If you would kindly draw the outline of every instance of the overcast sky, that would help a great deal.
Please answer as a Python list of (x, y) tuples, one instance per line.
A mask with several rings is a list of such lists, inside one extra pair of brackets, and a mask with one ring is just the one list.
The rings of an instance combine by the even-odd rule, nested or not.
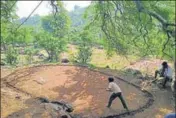
[[(17, 4), (17, 14), (20, 18), (23, 17), (27, 17), (32, 11), (40, 2), (41, 1), (18, 1)], [(63, 1), (66, 9), (69, 11), (73, 10), (75, 5), (77, 5), (81, 7), (85, 7), (89, 5), (91, 1)], [(50, 11), (50, 3), (49, 5), (48, 1), (43, 1), (41, 5), (38, 8), (33, 14), (34, 16), (34, 14), (38, 14), (42, 16), (45, 15), (47, 15)]]

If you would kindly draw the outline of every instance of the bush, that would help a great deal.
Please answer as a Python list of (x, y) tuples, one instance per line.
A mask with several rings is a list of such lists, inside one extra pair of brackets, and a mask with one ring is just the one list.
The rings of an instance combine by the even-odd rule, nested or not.
[(40, 48), (41, 48), (45, 49), (49, 56), (48, 59), (51, 62), (56, 62), (60, 59), (59, 58), (58, 56), (62, 53), (61, 52), (65, 51), (66, 42), (65, 41), (63, 37), (63, 39), (59, 39), (55, 37), (54, 37), (50, 34), (46, 32), (42, 32), (38, 33), (35, 37), (36, 37), (36, 42)]
[(32, 48), (29, 48), (25, 49), (25, 54), (27, 55), (26, 58), (27, 61), (30, 65), (33, 61), (33, 56), (38, 53), (38, 50)]
[(88, 63), (91, 59), (92, 51), (90, 46), (82, 45), (81, 44), (78, 48), (78, 54), (77, 58), (78, 62), (84, 64)]
[(6, 52), (6, 60), (8, 64), (12, 65), (16, 65), (17, 64), (17, 60), (19, 55), (17, 49), (16, 49), (11, 46), (9, 46), (7, 51)]
[(78, 45), (78, 51), (77, 60), (79, 63), (86, 64), (91, 60), (92, 50), (92, 43), (91, 38), (92, 40), (90, 33), (86, 30), (84, 30), (80, 35), (80, 39), (81, 37), (80, 42)]

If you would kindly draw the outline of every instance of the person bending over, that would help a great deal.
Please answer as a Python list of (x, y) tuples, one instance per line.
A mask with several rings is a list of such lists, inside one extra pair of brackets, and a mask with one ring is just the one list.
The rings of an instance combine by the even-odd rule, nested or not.
[(168, 62), (163, 62), (161, 67), (160, 68), (160, 69), (155, 71), (155, 79), (156, 79), (158, 74), (161, 76), (159, 77), (164, 77), (163, 88), (167, 87), (166, 86), (167, 81), (171, 80), (172, 78), (172, 71), (171, 67), (166, 63)]
[(109, 84), (109, 85), (107, 89), (105, 90), (112, 92), (111, 97), (110, 95), (109, 101), (107, 107), (110, 108), (113, 100), (118, 97), (120, 99), (123, 106), (127, 111), (129, 111), (125, 101), (123, 98), (122, 92), (119, 86), (114, 82), (114, 78), (110, 77), (108, 78)]

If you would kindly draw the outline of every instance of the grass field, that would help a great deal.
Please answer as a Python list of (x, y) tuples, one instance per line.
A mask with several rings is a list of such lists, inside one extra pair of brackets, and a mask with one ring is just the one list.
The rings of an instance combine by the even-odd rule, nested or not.
[[(116, 69), (118, 70), (122, 69), (127, 66), (131, 63), (134, 62), (139, 58), (135, 56), (128, 56), (128, 60), (126, 57), (120, 56), (116, 54), (115, 54), (110, 57), (109, 58), (106, 54), (106, 51), (102, 49), (98, 49), (94, 47), (93, 50), (91, 58), (91, 62), (90, 60), (89, 64), (97, 67), (104, 67), (108, 66), (112, 69)], [(71, 64), (74, 60), (75, 55), (76, 57), (77, 51), (77, 50), (75, 45), (69, 45), (66, 47), (68, 47), (67, 51), (61, 54), (60, 57), (61, 58), (68, 58), (71, 62)], [(18, 60), (18, 65), (21, 66), (28, 64), (28, 61), (26, 59), (27, 55), (19, 55)], [(44, 60), (40, 59), (36, 56), (33, 57), (33, 62), (40, 62)], [(40, 53), (46, 56), (46, 57), (48, 56), (45, 50), (40, 50)], [(2, 53), (1, 55), (1, 59), (5, 59), (5, 54)]]

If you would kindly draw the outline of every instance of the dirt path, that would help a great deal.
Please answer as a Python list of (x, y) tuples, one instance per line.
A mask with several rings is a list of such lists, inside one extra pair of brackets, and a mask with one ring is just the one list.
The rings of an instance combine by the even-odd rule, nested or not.
[[(171, 99), (172, 93), (169, 86), (167, 86), (167, 89), (156, 89), (151, 87), (153, 86), (149, 86), (148, 88), (147, 86), (147, 91), (148, 91), (154, 96), (154, 100), (155, 100), (152, 106), (149, 107), (151, 108), (146, 109), (142, 112), (140, 112), (132, 116), (126, 116), (126, 118), (163, 118), (166, 114), (171, 113), (176, 113), (175, 103), (173, 99)], [(142, 80), (138, 79), (132, 75), (128, 75), (120, 72), (115, 71), (117, 70), (105, 69), (101, 69), (101, 71), (112, 75), (117, 76), (124, 79), (125, 80), (136, 85), (143, 87), (141, 84)]]
[[(75, 108), (74, 113), (80, 114), (84, 117), (90, 117), (111, 116), (126, 113), (122, 106), (119, 99), (115, 100), (110, 110), (105, 107), (107, 103), (109, 97), (109, 93), (105, 91), (105, 90), (108, 85), (107, 79), (108, 75), (93, 71), (86, 68), (81, 67), (67, 66), (44, 66), (42, 67), (28, 68), (16, 72), (6, 77), (7, 82), (20, 89), (34, 96), (39, 97), (39, 96), (46, 97), (50, 99), (59, 100), (63, 99), (65, 101), (72, 103)], [(145, 94), (138, 89), (131, 85), (125, 82), (120, 80), (116, 80), (116, 81), (122, 89), (124, 94), (124, 97), (131, 111), (135, 111), (136, 109), (140, 108), (148, 102), (148, 100), (145, 96)]]

